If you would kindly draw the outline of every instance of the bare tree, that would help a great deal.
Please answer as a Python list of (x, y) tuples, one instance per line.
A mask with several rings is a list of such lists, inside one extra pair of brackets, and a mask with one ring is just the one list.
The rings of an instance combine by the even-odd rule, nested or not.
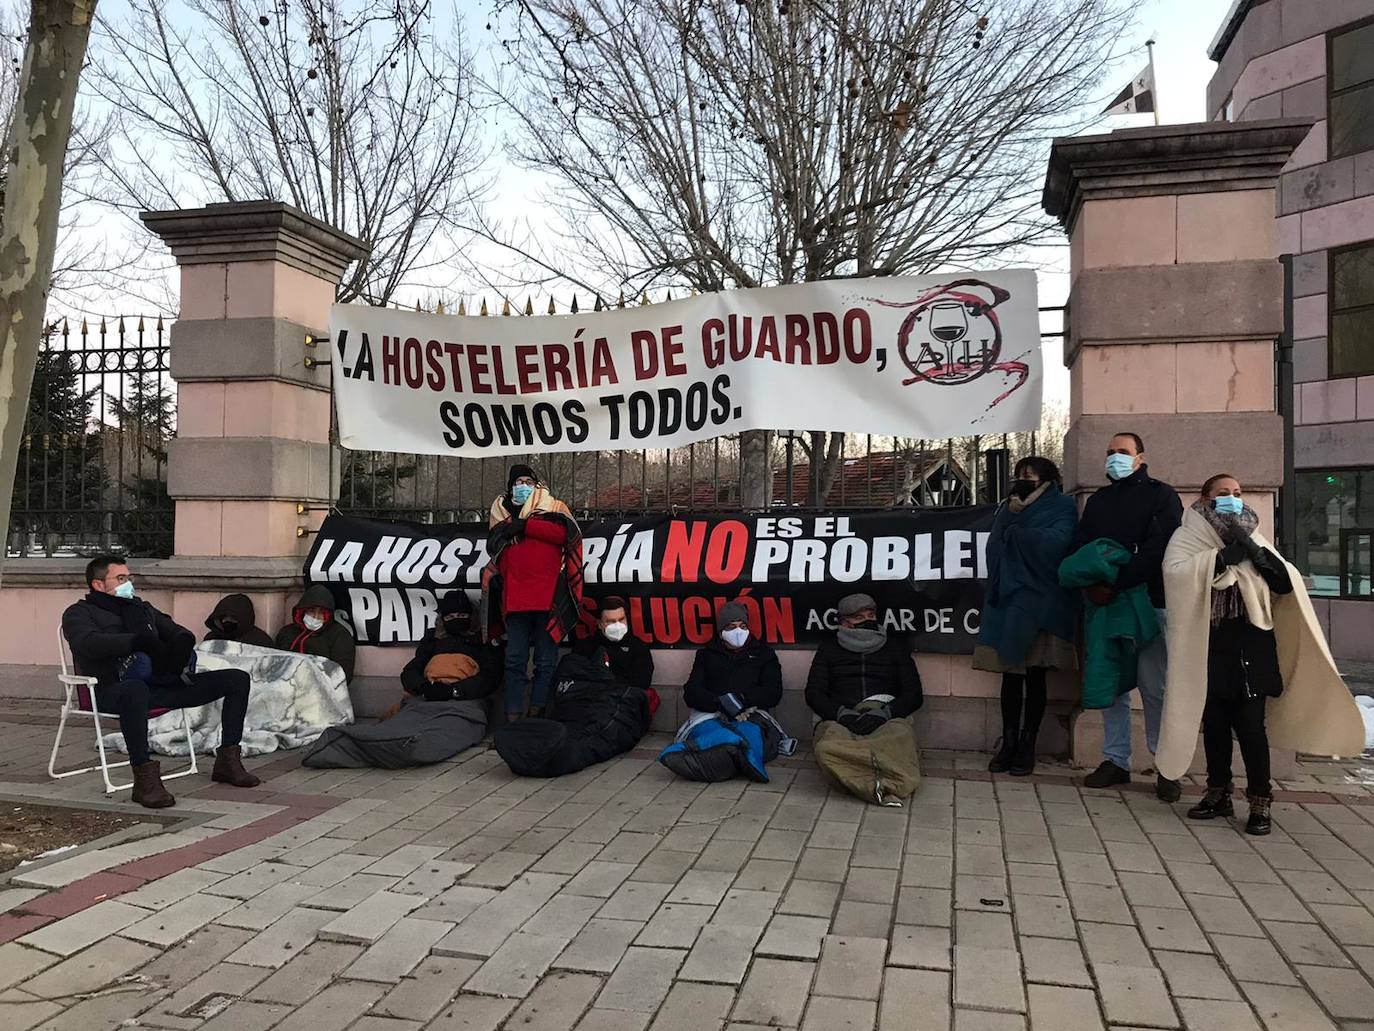
[(23, 427), (44, 325), (44, 315), (56, 247), (63, 183), (63, 172), (81, 75), (96, 0), (33, 0), (26, 50), (18, 82), (14, 113), (5, 137), (5, 171), (3, 220), (0, 224), (0, 518), (0, 526), (8, 527)]
[(237, 0), (129, 0), (127, 19), (101, 24), (91, 88), (116, 112), (115, 145), (104, 165), (127, 211), (218, 202), (277, 198), (365, 241), (371, 249), (339, 287), (339, 299), (386, 303), (415, 273), (442, 266), (454, 256), (448, 235), (460, 211), (482, 189), (473, 177), (482, 159), (470, 91), (471, 63), (457, 26), (445, 26), (439, 39), (429, 0), (284, 0), (264, 5)]
[[(512, 143), (528, 166), (548, 174), (567, 233), (561, 249), (634, 293), (653, 284), (687, 285), (704, 291), (856, 276), (916, 273), (1001, 259), (1055, 232), (1039, 211), (1039, 188), (1047, 138), (1083, 116), (1125, 19), (1121, 0), (812, 0), (498, 0), (521, 85), (501, 94), (521, 123)], [(768, 435), (744, 433), (746, 507), (767, 505), (771, 486)], [(843, 450), (816, 433), (805, 442), (816, 470), (814, 500), (825, 497)], [(548, 269), (573, 263), (552, 253), (534, 260)]]

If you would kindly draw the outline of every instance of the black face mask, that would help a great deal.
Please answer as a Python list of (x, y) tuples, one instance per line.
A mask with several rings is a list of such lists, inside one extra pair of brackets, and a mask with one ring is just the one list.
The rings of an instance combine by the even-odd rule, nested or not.
[(852, 629), (859, 629), (876, 631), (881, 629), (880, 623), (875, 619), (864, 620), (853, 625)]
[(449, 633), (456, 636), (466, 632), (470, 623), (470, 616), (462, 615), (464, 616), (449, 616), (444, 618), (443, 623), (445, 630)]
[(220, 619), (219, 626), (220, 631), (228, 635), (236, 634), (238, 629), (238, 624), (237, 620), (231, 619)]
[(1026, 479), (1018, 479), (1013, 481), (1010, 487), (1010, 494), (1013, 496), (1023, 500), (1030, 496), (1040, 485), (1038, 482)]

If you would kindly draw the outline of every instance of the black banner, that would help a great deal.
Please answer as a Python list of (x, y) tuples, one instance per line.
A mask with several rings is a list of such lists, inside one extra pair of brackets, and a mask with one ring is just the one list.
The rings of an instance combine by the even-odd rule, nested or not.
[[(592, 630), (597, 598), (615, 594), (627, 598), (632, 632), (656, 647), (698, 646), (711, 639), (718, 607), (738, 597), (745, 603), (753, 631), (775, 647), (813, 645), (835, 629), (837, 600), (858, 590), (875, 596), (890, 633), (908, 633), (921, 651), (969, 654), (978, 630), (985, 575), (985, 548), (994, 508), (984, 507), (841, 514), (660, 516), (583, 524), (586, 617), (580, 633)], [(452, 589), (467, 589), (476, 603), (486, 552), (486, 526), (469, 524), (425, 524), (330, 515), (319, 530), (305, 567), (306, 582), (326, 584), (334, 595), (340, 617), (351, 626), (361, 644), (414, 644), (434, 621), (438, 598)]]

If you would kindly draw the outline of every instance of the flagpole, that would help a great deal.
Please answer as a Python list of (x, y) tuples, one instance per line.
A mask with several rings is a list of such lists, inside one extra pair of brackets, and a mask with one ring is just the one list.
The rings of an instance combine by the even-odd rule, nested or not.
[(1156, 41), (1151, 37), (1146, 44), (1149, 56), (1149, 65), (1153, 96), (1153, 113), (1155, 126), (1160, 126), (1158, 78), (1155, 73), (1153, 50)]

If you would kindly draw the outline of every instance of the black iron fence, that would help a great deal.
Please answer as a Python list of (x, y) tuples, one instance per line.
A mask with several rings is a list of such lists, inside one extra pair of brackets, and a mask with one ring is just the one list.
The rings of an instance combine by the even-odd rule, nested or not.
[(36, 367), (13, 492), (7, 547), (9, 556), (77, 555), (97, 550), (117, 550), (140, 557), (167, 557), (173, 548), (173, 505), (166, 492), (167, 448), (176, 426), (175, 394), (169, 374), (166, 324), (161, 316), (117, 316), (108, 318), (53, 320), (46, 328)]

